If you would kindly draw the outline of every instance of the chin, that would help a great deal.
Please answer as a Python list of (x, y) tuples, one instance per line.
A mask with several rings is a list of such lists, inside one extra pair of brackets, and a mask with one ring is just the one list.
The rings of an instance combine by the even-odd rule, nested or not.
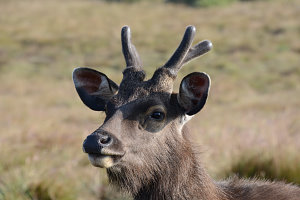
[(97, 155), (89, 154), (88, 156), (89, 160), (93, 166), (101, 168), (109, 168), (113, 166), (114, 166), (114, 158), (112, 156), (108, 155)]

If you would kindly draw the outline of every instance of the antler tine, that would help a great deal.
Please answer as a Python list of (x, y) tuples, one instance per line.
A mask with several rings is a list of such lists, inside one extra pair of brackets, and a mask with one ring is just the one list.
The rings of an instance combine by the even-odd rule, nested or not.
[(122, 29), (121, 34), (122, 45), (122, 49), (126, 63), (127, 67), (140, 67), (142, 66), (141, 61), (135, 47), (131, 42), (130, 28), (128, 26), (124, 26)]
[(182, 63), (182, 65), (188, 62), (194, 58), (198, 57), (206, 53), (212, 49), (213, 47), (212, 42), (208, 40), (205, 40), (200, 42), (194, 46), (190, 48), (187, 54)]
[(182, 65), (182, 63), (186, 56), (189, 50), (194, 38), (196, 29), (195, 28), (194, 26), (188, 26), (186, 29), (185, 33), (182, 40), (180, 44), (172, 56), (167, 62), (164, 66), (165, 68), (169, 68), (172, 74), (176, 75)]

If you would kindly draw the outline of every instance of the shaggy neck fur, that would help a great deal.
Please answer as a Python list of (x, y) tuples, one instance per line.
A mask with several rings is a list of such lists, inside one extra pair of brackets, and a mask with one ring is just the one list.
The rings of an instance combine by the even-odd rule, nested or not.
[[(178, 200), (185, 199), (196, 199), (201, 200), (216, 199), (225, 199), (222, 190), (218, 188), (199, 163), (198, 155), (192, 147), (191, 143), (184, 137), (178, 138), (173, 135), (169, 138), (167, 138), (165, 143), (160, 149), (148, 151), (145, 156), (147, 165), (137, 166), (131, 166), (129, 165), (107, 170), (110, 181), (115, 184), (131, 193), (136, 200), (153, 200), (174, 199)], [(150, 155), (157, 155), (154, 157), (148, 156)]]
[(156, 179), (149, 183), (144, 185), (134, 196), (136, 200), (147, 200), (145, 199), (157, 200), (168, 199), (166, 200), (175, 199), (173, 200), (196, 199), (201, 200), (222, 199), (222, 192), (217, 187), (199, 163), (198, 164), (195, 158), (196, 156), (190, 151), (191, 155), (180, 159), (180, 161), (172, 163), (173, 165), (167, 170), (163, 176), (160, 176)]

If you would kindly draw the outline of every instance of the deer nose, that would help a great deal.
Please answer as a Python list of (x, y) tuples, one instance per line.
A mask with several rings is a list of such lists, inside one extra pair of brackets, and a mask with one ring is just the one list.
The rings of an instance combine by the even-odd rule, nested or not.
[(113, 142), (113, 138), (107, 134), (91, 134), (93, 135), (89, 135), (84, 141), (83, 146), (83, 150), (85, 153), (94, 154), (100, 154), (102, 148), (110, 146)]

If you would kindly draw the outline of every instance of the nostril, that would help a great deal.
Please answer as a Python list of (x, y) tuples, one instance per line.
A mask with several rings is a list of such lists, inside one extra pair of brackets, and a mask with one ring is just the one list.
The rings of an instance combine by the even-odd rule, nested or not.
[(99, 142), (101, 143), (99, 144), (106, 145), (107, 145), (111, 143), (112, 139), (110, 136), (106, 135), (102, 136), (101, 135)]
[(83, 145), (83, 151), (86, 153), (100, 153), (101, 149), (101, 148), (98, 143), (97, 140), (98, 142), (99, 137), (95, 135), (90, 135), (84, 140)]

